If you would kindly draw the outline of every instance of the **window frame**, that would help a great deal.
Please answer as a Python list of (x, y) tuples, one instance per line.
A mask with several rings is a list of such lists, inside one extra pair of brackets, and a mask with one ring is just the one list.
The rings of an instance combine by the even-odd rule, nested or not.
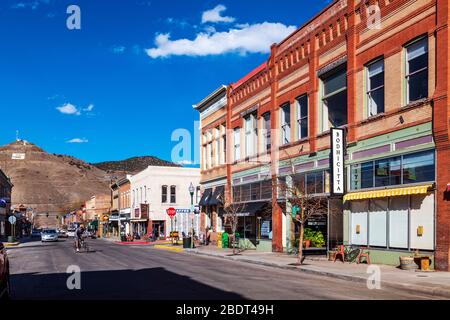
[(239, 127), (237, 127), (233, 129), (233, 135), (234, 153), (234, 161), (236, 162), (240, 160), (241, 158), (241, 140), (240, 133), (241, 128)]
[[(296, 98), (297, 112), (297, 139), (300, 140), (305, 139), (309, 137), (309, 122), (308, 124), (309, 118), (309, 98), (307, 93), (305, 93)], [(302, 115), (301, 109), (300, 99), (303, 99), (301, 98), (306, 98), (306, 115)], [(302, 136), (302, 130), (301, 122), (306, 119), (306, 136)]]
[[(428, 38), (425, 34), (404, 45), (405, 69), (405, 77), (404, 77), (406, 93), (406, 103), (408, 104), (422, 100), (428, 98), (429, 92), (429, 87), (428, 89), (429, 81), (429, 47)], [(424, 67), (411, 73), (409, 71), (410, 68), (408, 56), (408, 49), (418, 43), (423, 41), (424, 42), (426, 50), (425, 54), (427, 59), (426, 58), (427, 63), (426, 67)], [(418, 74), (426, 70), (427, 77), (426, 75), (427, 85), (427, 97), (422, 98), (415, 100), (410, 100), (410, 80), (409, 82), (410, 77)]]
[[(366, 108), (368, 117), (372, 117), (376, 115), (381, 114), (385, 112), (385, 64), (384, 57), (380, 57), (366, 64), (365, 68), (366, 74)], [(375, 88), (371, 88), (371, 83), (370, 68), (381, 62), (382, 64), (383, 84)], [(382, 111), (378, 111), (379, 106), (377, 106), (377, 113), (372, 114), (373, 109), (372, 106), (373, 99), (371, 94), (379, 90), (383, 90), (383, 100)], [(379, 74), (379, 73), (376, 74), (371, 76), (375, 76)]]
[[(269, 111), (261, 115), (262, 120), (263, 132), (262, 136), (263, 140), (263, 144), (264, 152), (266, 153), (270, 151), (271, 149), (271, 112)], [(267, 121), (269, 125), (268, 129), (267, 127)]]
[(176, 202), (176, 187), (175, 185), (171, 185), (170, 188), (170, 202), (171, 204), (175, 204)]
[(161, 188), (161, 203), (168, 203), (168, 186), (166, 185), (162, 185)]
[[(280, 108), (281, 114), (280, 120), (281, 120), (280, 124), (281, 134), (281, 145), (287, 145), (291, 143), (291, 103), (289, 102), (285, 102), (287, 103), (282, 104)], [(290, 110), (289, 111), (289, 121), (286, 121), (286, 109)], [(285, 129), (288, 128), (288, 130)]]

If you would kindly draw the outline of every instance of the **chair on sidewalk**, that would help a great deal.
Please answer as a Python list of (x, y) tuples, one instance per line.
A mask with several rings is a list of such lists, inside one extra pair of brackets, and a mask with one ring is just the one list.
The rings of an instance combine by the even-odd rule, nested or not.
[(335, 263), (339, 255), (342, 259), (342, 262), (345, 263), (345, 249), (344, 245), (339, 245), (336, 249), (335, 253), (334, 254), (334, 261)]
[(366, 263), (370, 265), (371, 264), (370, 259), (370, 253), (366, 247), (361, 247), (360, 250), (360, 252), (358, 256), (358, 264), (360, 264), (363, 257), (366, 258)]

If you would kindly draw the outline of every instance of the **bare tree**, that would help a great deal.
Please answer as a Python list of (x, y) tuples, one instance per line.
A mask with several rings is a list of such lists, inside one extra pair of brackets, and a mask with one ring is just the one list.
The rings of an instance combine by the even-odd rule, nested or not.
[(245, 208), (245, 204), (241, 203), (236, 203), (231, 201), (227, 201), (224, 196), (219, 197), (222, 204), (223, 202), (224, 219), (225, 225), (229, 226), (231, 229), (233, 237), (233, 255), (236, 255), (236, 232), (238, 224), (239, 215), (243, 210)]
[(292, 218), (294, 223), (298, 225), (300, 229), (299, 238), (298, 259), (298, 263), (302, 264), (304, 259), (303, 250), (303, 245), (305, 229), (305, 225), (311, 218), (318, 217), (322, 217), (328, 213), (328, 203), (326, 198), (312, 194), (308, 194), (306, 190), (305, 181), (302, 179), (298, 179), (294, 176), (291, 181), (287, 181), (287, 179), (278, 179), (278, 192), (284, 196), (295, 214)]

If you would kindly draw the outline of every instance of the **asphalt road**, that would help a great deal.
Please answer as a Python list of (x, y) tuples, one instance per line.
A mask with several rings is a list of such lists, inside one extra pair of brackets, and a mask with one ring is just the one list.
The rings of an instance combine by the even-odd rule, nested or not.
[[(297, 300), (328, 299), (432, 299), (432, 296), (413, 294), (405, 291), (392, 289), (370, 290), (363, 284), (322, 276), (306, 274), (293, 270), (286, 270), (185, 253), (180, 253), (141, 246), (123, 246), (103, 240), (89, 240), (93, 253), (74, 253), (72, 240), (64, 240), (56, 243), (28, 242), (19, 247), (9, 249), (8, 253), (10, 257), (12, 298), (37, 300), (46, 299), (68, 300), (73, 299), (129, 299), (133, 300), (148, 299), (206, 300), (225, 299), (293, 299)], [(81, 289), (69, 290), (66, 284), (70, 274), (66, 273), (68, 266), (78, 266), (81, 271)]]

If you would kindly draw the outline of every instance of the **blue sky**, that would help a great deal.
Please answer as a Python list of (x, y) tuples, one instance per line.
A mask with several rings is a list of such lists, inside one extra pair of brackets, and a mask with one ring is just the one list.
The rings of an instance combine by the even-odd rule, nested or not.
[[(223, 1), (177, 0), (1, 0), (0, 5), (0, 108), (3, 120), (0, 129), (0, 145), (12, 142), (18, 129), (21, 138), (37, 144), (49, 152), (73, 155), (89, 162), (124, 159), (132, 156), (153, 155), (169, 160), (175, 143), (171, 141), (171, 134), (177, 127), (193, 131), (198, 115), (191, 107), (220, 85), (236, 81), (268, 58), (269, 43), (279, 40), (324, 8), (331, 0), (285, 0), (276, 2), (272, 0)], [(78, 5), (81, 11), (81, 30), (70, 30), (66, 27), (67, 7), (72, 4)]]

